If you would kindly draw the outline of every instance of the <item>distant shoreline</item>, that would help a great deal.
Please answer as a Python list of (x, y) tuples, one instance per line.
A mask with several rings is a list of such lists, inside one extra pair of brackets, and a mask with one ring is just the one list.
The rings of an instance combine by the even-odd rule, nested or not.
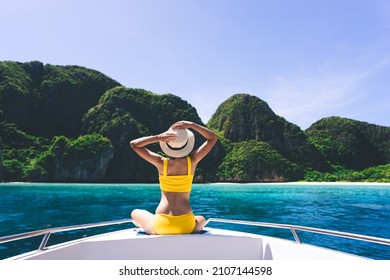
[[(389, 186), (390, 188), (390, 183), (384, 182), (385, 183), (377, 182), (268, 182), (270, 183), (264, 182), (247, 182), (249, 183), (241, 182), (214, 182), (210, 183), (195, 183), (192, 185), (320, 185), (355, 185), (360, 186), (358, 185), (383, 186)], [(159, 182), (153, 183), (142, 183), (132, 182), (126, 183), (106, 182), (102, 183), (74, 182), (0, 182), (0, 186), (3, 185), (40, 185), (40, 184), (44, 185), (48, 184), (57, 185), (67, 185), (65, 184), (74, 185), (103, 185), (101, 186), (110, 185), (159, 185)]]
[(372, 182), (274, 182), (266, 183), (262, 182), (256, 183), (257, 182), (243, 183), (234, 183), (228, 182), (224, 183), (222, 182), (218, 182), (216, 183), (209, 183), (207, 184), (224, 185), (275, 185), (375, 185), (382, 186), (386, 185), (390, 187), (390, 183)]

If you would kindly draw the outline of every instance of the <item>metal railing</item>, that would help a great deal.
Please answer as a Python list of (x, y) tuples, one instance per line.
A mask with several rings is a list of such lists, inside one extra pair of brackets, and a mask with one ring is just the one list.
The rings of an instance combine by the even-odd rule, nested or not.
[[(390, 239), (376, 237), (343, 232), (322, 229), (295, 225), (271, 223), (257, 222), (225, 219), (211, 218), (206, 221), (205, 226), (211, 222), (244, 225), (274, 228), (287, 229), (291, 230), (293, 237), (298, 244), (303, 244), (299, 238), (297, 231), (302, 231), (315, 233), (334, 236), (357, 240), (375, 243), (390, 246)], [(1, 237), (0, 238), (0, 244), (43, 235), (42, 240), (37, 250), (46, 250), (46, 245), (52, 233), (56, 233), (76, 230), (93, 228), (113, 225), (117, 225), (134, 222), (132, 219), (124, 219), (122, 220), (118, 220), (95, 223), (61, 227), (45, 229), (24, 233)]]
[(206, 225), (211, 222), (215, 222), (233, 224), (245, 225), (265, 227), (273, 228), (290, 229), (295, 240), (299, 244), (303, 244), (299, 238), (297, 231), (302, 231), (315, 233), (334, 236), (363, 241), (386, 245), (390, 246), (390, 239), (383, 238), (356, 234), (337, 231), (301, 226), (285, 224), (270, 223), (258, 222), (254, 222), (237, 220), (221, 219), (215, 218), (211, 218), (206, 221)]
[(124, 219), (122, 220), (108, 221), (104, 222), (85, 224), (70, 226), (60, 227), (45, 229), (34, 231), (2, 237), (0, 237), (0, 244), (3, 243), (15, 241), (28, 238), (44, 235), (42, 240), (37, 250), (44, 250), (49, 239), (52, 233), (56, 233), (69, 231), (76, 230), (93, 228), (106, 226), (123, 224), (132, 222), (132, 219)]

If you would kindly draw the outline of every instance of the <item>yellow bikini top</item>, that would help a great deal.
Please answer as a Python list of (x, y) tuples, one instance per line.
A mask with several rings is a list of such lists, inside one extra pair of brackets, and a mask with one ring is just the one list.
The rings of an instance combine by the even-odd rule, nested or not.
[(191, 159), (188, 155), (187, 158), (187, 162), (188, 174), (186, 175), (172, 175), (168, 176), (167, 174), (168, 164), (169, 159), (165, 157), (163, 164), (163, 175), (159, 174), (160, 186), (161, 190), (165, 192), (190, 192), (192, 187), (192, 183), (194, 175), (192, 174), (191, 173)]

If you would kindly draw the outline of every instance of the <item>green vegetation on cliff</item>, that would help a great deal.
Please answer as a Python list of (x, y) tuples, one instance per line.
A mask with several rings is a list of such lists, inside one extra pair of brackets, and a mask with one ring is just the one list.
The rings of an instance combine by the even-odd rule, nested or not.
[[(33, 136), (26, 133), (17, 128), (14, 124), (5, 122), (4, 119), (0, 123), (0, 138), (3, 146), (2, 149), (2, 179), (8, 181), (25, 181), (29, 176), (30, 171), (28, 171), (30, 163), (34, 159), (38, 158), (41, 154), (45, 152), (49, 144), (49, 140), (42, 137)], [(0, 110), (0, 116), (2, 115)]]
[[(321, 171), (331, 170), (330, 166), (316, 149), (308, 140), (304, 132), (297, 126), (276, 115), (269, 107), (267, 103), (257, 97), (246, 94), (236, 94), (231, 97), (221, 104), (208, 123), (209, 127), (219, 132), (223, 137), (232, 142), (232, 148), (228, 148), (228, 153), (218, 171), (219, 177), (224, 180), (257, 181), (289, 181), (303, 178), (303, 171), (306, 167)], [(236, 159), (240, 163), (233, 163)]]
[[(129, 148), (129, 141), (138, 137), (160, 133), (168, 129), (174, 122), (184, 119), (200, 123), (202, 123), (197, 113), (195, 108), (180, 98), (171, 94), (159, 95), (140, 89), (131, 89), (123, 87), (115, 87), (104, 94), (97, 105), (89, 110), (83, 119), (83, 133), (98, 133), (107, 137), (113, 143), (114, 149), (114, 156), (110, 163), (106, 176), (107, 180), (126, 182), (132, 181), (141, 182), (155, 182), (158, 180), (155, 168), (143, 160)], [(201, 180), (212, 179), (213, 174), (222, 157), (218, 154), (222, 152), (217, 148), (212, 151), (214, 156), (203, 162), (200, 166), (199, 174), (201, 174)], [(200, 145), (200, 137), (196, 137), (197, 141), (196, 146)], [(152, 148), (157, 152), (160, 148), (156, 145)]]
[[(98, 163), (107, 162), (111, 157), (110, 152), (112, 145), (99, 135), (81, 135), (82, 117), (99, 99), (109, 88), (119, 85), (117, 82), (96, 71), (76, 66), (62, 66), (44, 65), (39, 62), (20, 63), (7, 61), (0, 63), (0, 138), (2, 146), (0, 179), (6, 181), (95, 181), (103, 178), (107, 166), (100, 167)], [(61, 152), (53, 153), (58, 142), (56, 139), (62, 139), (66, 144)], [(93, 166), (83, 166), (82, 164), (88, 162)], [(67, 137), (76, 138), (76, 140), (67, 139)]]
[[(13, 130), (15, 136), (27, 143), (31, 143), (31, 146), (20, 144), (20, 149), (11, 143), (8, 143), (12, 146), (5, 146), (2, 162), (3, 163), (2, 172), (3, 180), (8, 181), (94, 181), (100, 178), (104, 173), (106, 166), (99, 167), (99, 161), (107, 161), (111, 159), (112, 155), (112, 147), (111, 143), (108, 139), (96, 134), (88, 135), (83, 135), (76, 139), (69, 139), (64, 136), (57, 136), (49, 143), (41, 138), (35, 138), (17, 130)], [(87, 171), (91, 171), (90, 175), (86, 175)], [(12, 128), (5, 131), (12, 131)]]
[(306, 130), (309, 140), (319, 151), (334, 167), (333, 171), (323, 173), (311, 170), (306, 170), (305, 176), (305, 180), (310, 181), (348, 181), (357, 182), (361, 181), (372, 182), (390, 182), (390, 143), (390, 128), (367, 123), (340, 117), (330, 117), (319, 120)]
[(40, 174), (45, 179), (51, 181), (59, 180), (60, 181), (83, 181), (85, 182), (102, 180), (113, 154), (113, 148), (109, 139), (97, 134), (89, 134), (81, 136), (76, 139), (70, 139), (63, 136), (58, 136), (54, 137), (47, 151), (41, 155), (38, 159), (32, 161), (38, 168), (38, 170), (46, 170), (46, 173)]
[(390, 182), (390, 164), (385, 164), (387, 165), (383, 165), (367, 168), (360, 171), (345, 168), (344, 166), (335, 166), (333, 173), (323, 173), (316, 171), (310, 170), (306, 170), (304, 177), (305, 181), (312, 182), (334, 182), (338, 181), (357, 182)]
[(217, 177), (224, 181), (247, 182), (275, 182), (294, 181), (303, 177), (303, 170), (296, 164), (292, 163), (283, 157), (268, 143), (254, 140), (248, 140), (231, 144), (230, 150), (227, 154), (222, 163), (218, 168), (217, 173)]
[(37, 135), (49, 138), (59, 135), (64, 135), (68, 137), (77, 137), (81, 131), (81, 120), (83, 116), (92, 106), (96, 105), (100, 97), (109, 89), (120, 84), (97, 71), (77, 66), (64, 66), (44, 65), (39, 62), (22, 63), (12, 62), (0, 62), (0, 110), (4, 112), (4, 117), (8, 122), (13, 123), (20, 129), (32, 135)]
[(310, 142), (317, 148), (324, 158), (333, 164), (341, 165), (351, 169), (360, 170), (370, 167), (385, 164), (390, 162), (390, 127), (385, 127), (366, 123), (344, 118), (336, 117), (332, 117), (321, 119), (306, 130)]

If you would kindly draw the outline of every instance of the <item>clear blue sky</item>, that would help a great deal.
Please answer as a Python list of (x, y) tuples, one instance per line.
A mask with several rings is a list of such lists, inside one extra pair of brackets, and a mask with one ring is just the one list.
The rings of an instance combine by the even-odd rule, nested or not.
[(7, 0), (0, 0), (0, 24), (1, 28), (0, 59), (24, 62), (35, 60), (57, 65), (79, 65), (98, 70), (127, 87), (142, 88), (158, 94), (172, 93), (186, 100), (196, 108), (203, 122), (207, 122), (220, 104), (235, 93), (248, 93), (257, 96), (268, 103), (275, 113), (305, 129), (321, 118), (335, 115), (390, 127), (390, 1), (384, 0), (107, 0)]

